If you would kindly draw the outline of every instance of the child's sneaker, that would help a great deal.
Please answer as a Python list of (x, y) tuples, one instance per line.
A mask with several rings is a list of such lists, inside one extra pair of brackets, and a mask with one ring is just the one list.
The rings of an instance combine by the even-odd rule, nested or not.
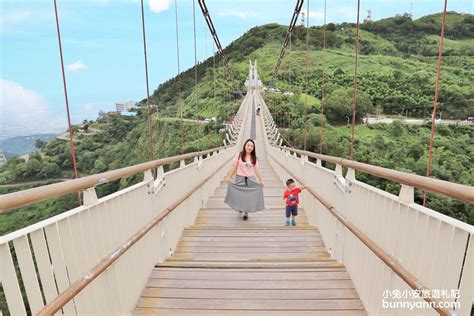
[(292, 218), (291, 224), (294, 226), (296, 226), (296, 221), (293, 219)]
[(285, 224), (285, 226), (289, 226), (290, 225), (290, 221), (288, 219)]

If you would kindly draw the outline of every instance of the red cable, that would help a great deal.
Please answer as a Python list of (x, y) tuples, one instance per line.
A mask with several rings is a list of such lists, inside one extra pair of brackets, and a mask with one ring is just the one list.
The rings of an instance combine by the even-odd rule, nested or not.
[(352, 159), (354, 142), (355, 140), (355, 110), (356, 106), (357, 88), (357, 79), (358, 57), (359, 35), (359, 20), (360, 4), (360, 0), (358, 0), (357, 15), (356, 36), (355, 58), (354, 79), (354, 90), (353, 94), (352, 115), (352, 131), (351, 142), (350, 146), (349, 159)]
[(150, 98), (149, 93), (148, 69), (147, 64), (147, 59), (146, 38), (145, 32), (144, 13), (144, 9), (143, 0), (141, 0), (141, 5), (142, 23), (143, 41), (144, 47), (145, 69), (146, 79), (147, 101), (147, 106), (148, 124), (150, 140), (151, 158), (151, 160), (154, 160), (154, 153), (153, 130), (151, 118), (151, 111), (149, 101)]
[[(60, 28), (58, 14), (57, 5), (56, 0), (54, 0), (55, 15), (56, 21), (58, 40), (60, 55), (60, 60), (62, 73), (63, 85), (64, 92), (66, 105), (67, 116), (68, 122), (69, 136), (71, 151), (72, 160), (73, 160), (74, 177), (78, 179), (77, 162), (76, 164), (75, 147), (73, 141), (73, 134), (71, 124), (70, 113), (68, 101), (67, 87), (64, 66), (62, 48), (60, 32)], [(77, 192), (79, 204), (81, 204), (80, 192)]]
[[(442, 57), (445, 26), (446, 19), (447, 5), (447, 0), (445, 0), (444, 4), (444, 8), (442, 22), (439, 48), (437, 70), (437, 77), (435, 85), (435, 89), (434, 104), (432, 118), (431, 133), (430, 137), (429, 152), (428, 162), (426, 176), (429, 177), (430, 173), (432, 157), (432, 152), (434, 140), (435, 130), (435, 123), (437, 112), (438, 95), (440, 78)], [(424, 192), (423, 206), (426, 206), (427, 198), (427, 191)]]
[(323, 129), (324, 122), (323, 122), (325, 94), (325, 82), (326, 60), (325, 56), (326, 42), (327, 41), (326, 34), (327, 29), (326, 22), (326, 0), (324, 2), (324, 17), (323, 38), (323, 46), (322, 55), (323, 65), (321, 95), (321, 104), (320, 111), (321, 115), (320, 128), (320, 154), (322, 154), (323, 150), (323, 138), (324, 134)]

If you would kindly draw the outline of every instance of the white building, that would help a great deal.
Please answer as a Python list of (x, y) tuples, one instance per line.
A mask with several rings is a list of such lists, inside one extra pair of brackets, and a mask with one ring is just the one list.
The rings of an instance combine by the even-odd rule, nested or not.
[(116, 102), (116, 108), (117, 112), (128, 112), (132, 110), (137, 108), (137, 102), (133, 101), (122, 101), (120, 102)]

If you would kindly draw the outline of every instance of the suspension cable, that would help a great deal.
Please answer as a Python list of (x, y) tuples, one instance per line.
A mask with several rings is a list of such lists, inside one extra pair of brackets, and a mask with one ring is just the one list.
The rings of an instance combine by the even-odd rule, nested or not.
[(195, 4), (195, 0), (193, 0), (193, 31), (194, 53), (194, 59), (195, 63), (194, 67), (195, 79), (195, 109), (197, 122), (198, 138), (198, 147), (200, 151), (201, 145), (201, 129), (199, 115), (199, 97), (198, 76), (198, 71), (197, 52), (197, 48), (196, 27), (196, 23)]
[(354, 71), (354, 83), (352, 109), (352, 132), (350, 148), (349, 157), (352, 161), (353, 152), (354, 150), (353, 148), (355, 140), (355, 119), (356, 119), (355, 115), (356, 109), (357, 87), (357, 80), (358, 58), (359, 35), (359, 22), (360, 4), (360, 0), (358, 0), (357, 13), (356, 36), (355, 54)]
[(216, 56), (215, 49), (215, 45), (213, 41), (212, 45), (213, 43), (213, 79), (214, 95), (214, 99), (216, 99), (216, 69), (215, 54)]
[(320, 113), (321, 113), (320, 126), (320, 154), (322, 154), (323, 150), (323, 143), (324, 129), (323, 127), (324, 123), (323, 121), (324, 115), (325, 89), (326, 62), (326, 51), (327, 39), (326, 34), (327, 30), (326, 19), (326, 0), (324, 0), (324, 15), (323, 38), (322, 62), (323, 67), (322, 72), (321, 98)]
[[(444, 0), (444, 7), (442, 21), (440, 39), (439, 49), (438, 56), (437, 73), (437, 77), (435, 85), (435, 90), (431, 129), (429, 148), (429, 152), (426, 176), (428, 177), (430, 176), (432, 156), (433, 147), (435, 131), (435, 122), (437, 114), (438, 95), (439, 89), (439, 85), (441, 70), (442, 55), (443, 51), (444, 36), (446, 20), (447, 4), (447, 0)], [(423, 206), (426, 206), (428, 191), (424, 191)]]
[(291, 60), (292, 54), (292, 33), (290, 33), (289, 38), (289, 45), (288, 62), (288, 70), (289, 68), (288, 75), (288, 84), (290, 87), (291, 83), (291, 64), (292, 58)]
[(176, 44), (177, 64), (177, 68), (178, 72), (177, 79), (177, 85), (178, 97), (177, 99), (179, 103), (180, 128), (180, 136), (181, 152), (183, 149), (184, 140), (183, 119), (183, 105), (181, 91), (181, 85), (180, 62), (179, 39), (178, 11), (177, 0), (174, 1), (175, 7), (175, 20), (176, 40)]
[(309, 82), (309, 68), (310, 59), (309, 52), (309, 5), (310, 1), (308, 0), (307, 3), (307, 9), (306, 20), (307, 24), (306, 37), (306, 71), (305, 77), (306, 83), (305, 102), (304, 106), (303, 125), (303, 146), (304, 150), (306, 150), (307, 142), (307, 105), (308, 101), (309, 85), (308, 80)]
[(223, 60), (225, 68), (228, 70), (227, 72), (232, 83), (233, 83), (234, 87), (241, 97), (243, 97), (243, 94), (236, 81), (231, 68), (228, 60), (223, 50), (218, 36), (214, 26), (208, 10), (204, 0), (198, 0), (200, 7), (209, 29), (218, 50)]
[[(62, 74), (64, 95), (65, 96), (66, 110), (68, 122), (69, 138), (71, 153), (72, 160), (73, 164), (74, 178), (78, 178), (77, 164), (76, 161), (75, 148), (73, 140), (73, 133), (71, 123), (70, 113), (69, 106), (67, 89), (66, 78), (64, 67), (61, 38), (60, 32), (60, 28), (58, 15), (57, 4), (56, 0), (54, 0), (55, 15), (57, 31), (60, 56), (60, 61)], [(79, 190), (77, 194), (78, 203), (81, 204), (81, 198)]]
[(208, 43), (207, 32), (207, 28), (205, 24), (204, 26), (204, 30), (205, 46), (205, 55), (203, 61), (205, 65), (205, 72), (207, 75), (207, 64), (208, 48)]
[(276, 66), (275, 65), (274, 73), (269, 83), (269, 86), (267, 90), (264, 95), (265, 96), (273, 85), (276, 78), (277, 78), (278, 72), (287, 48), (290, 41), (290, 34), (293, 30), (298, 19), (299, 14), (301, 10), (304, 0), (297, 0), (293, 15), (286, 33), (285, 37)]
[(149, 129), (149, 136), (151, 155), (151, 160), (154, 160), (154, 149), (153, 134), (153, 130), (151, 116), (150, 101), (149, 88), (148, 71), (147, 60), (146, 37), (145, 25), (144, 8), (143, 0), (141, 0), (141, 5), (142, 27), (143, 39), (144, 49), (145, 71), (146, 80), (147, 102), (148, 127)]

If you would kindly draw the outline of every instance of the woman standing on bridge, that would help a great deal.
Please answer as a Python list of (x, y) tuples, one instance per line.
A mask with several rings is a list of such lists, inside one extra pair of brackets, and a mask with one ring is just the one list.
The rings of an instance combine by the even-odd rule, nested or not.
[[(252, 139), (247, 139), (244, 144), (242, 151), (236, 154), (229, 172), (225, 178), (225, 181), (229, 182), (225, 202), (232, 208), (240, 212), (244, 212), (243, 220), (248, 220), (248, 212), (256, 212), (265, 209), (264, 203), (263, 190), (264, 183), (260, 173), (259, 164), (256, 155), (255, 144)], [(231, 177), (236, 174), (235, 182), (230, 182)], [(256, 176), (260, 182), (259, 184), (256, 180)]]

